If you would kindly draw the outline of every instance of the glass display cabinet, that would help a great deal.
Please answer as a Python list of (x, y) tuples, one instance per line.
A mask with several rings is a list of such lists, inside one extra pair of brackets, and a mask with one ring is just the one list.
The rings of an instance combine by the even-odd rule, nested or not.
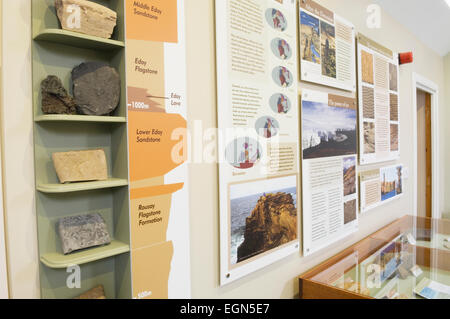
[(372, 298), (405, 299), (419, 298), (436, 299), (450, 299), (450, 220), (440, 220), (408, 216), (404, 216), (345, 250), (299, 277), (300, 298), (307, 299), (317, 298), (328, 299), (333, 298), (337, 299), (356, 298), (368, 299)]

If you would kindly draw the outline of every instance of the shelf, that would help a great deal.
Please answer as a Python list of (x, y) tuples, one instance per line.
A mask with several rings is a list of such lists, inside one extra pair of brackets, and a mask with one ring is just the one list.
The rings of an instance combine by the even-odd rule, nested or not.
[(109, 245), (93, 248), (70, 254), (66, 255), (59, 253), (50, 253), (44, 254), (40, 257), (40, 261), (45, 265), (50, 268), (55, 268), (57, 269), (66, 268), (72, 265), (80, 265), (121, 254), (125, 253), (130, 251), (130, 246), (117, 240), (113, 240)]
[(110, 188), (126, 186), (128, 185), (128, 181), (125, 179), (110, 178), (109, 180), (103, 181), (80, 182), (78, 183), (56, 184), (37, 184), (37, 190), (44, 193), (65, 193), (83, 191), (98, 189)]
[(53, 114), (49, 115), (40, 115), (35, 118), (35, 122), (62, 122), (66, 121), (71, 122), (94, 122), (115, 123), (126, 123), (126, 117), (108, 116), (99, 116), (77, 115)]
[(125, 47), (125, 43), (121, 41), (114, 40), (97, 37), (75, 32), (59, 29), (45, 29), (41, 31), (41, 32), (34, 36), (34, 40), (44, 41), (62, 44), (77, 47), (100, 50), (105, 51), (121, 49)]

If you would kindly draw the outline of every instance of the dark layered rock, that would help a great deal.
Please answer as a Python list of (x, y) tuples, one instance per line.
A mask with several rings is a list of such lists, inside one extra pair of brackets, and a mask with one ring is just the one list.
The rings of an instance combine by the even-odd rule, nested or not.
[(79, 65), (72, 70), (73, 91), (76, 105), (79, 113), (85, 115), (107, 115), (113, 112), (117, 107), (120, 101), (121, 85), (120, 77), (117, 71), (106, 63), (98, 62), (87, 62)]
[(250, 216), (246, 218), (246, 223), (244, 237), (244, 242), (238, 248), (237, 253), (239, 262), (297, 239), (297, 211), (291, 194), (279, 192), (274, 194), (266, 194), (259, 199)]
[(83, 215), (79, 216), (74, 216), (62, 218), (58, 221), (58, 230), (61, 240), (63, 253), (68, 254), (75, 251), (92, 247), (109, 244), (111, 242), (107, 226), (101, 215), (96, 213), (96, 214)]
[(68, 93), (64, 87), (60, 79), (57, 76), (51, 75), (44, 79), (41, 83), (41, 93), (42, 101), (41, 99), (42, 109), (43, 113), (48, 114), (76, 114), (76, 107), (75, 103), (73, 99)]

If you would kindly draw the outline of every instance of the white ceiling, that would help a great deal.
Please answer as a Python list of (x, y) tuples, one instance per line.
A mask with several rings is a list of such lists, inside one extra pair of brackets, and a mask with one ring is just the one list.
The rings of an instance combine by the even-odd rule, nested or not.
[(445, 0), (375, 0), (386, 12), (408, 29), (426, 45), (442, 56), (447, 55), (450, 51), (450, 7), (446, 4)]

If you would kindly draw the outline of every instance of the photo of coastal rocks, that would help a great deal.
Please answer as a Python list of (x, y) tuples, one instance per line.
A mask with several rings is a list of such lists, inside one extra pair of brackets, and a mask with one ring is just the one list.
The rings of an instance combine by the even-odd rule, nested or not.
[(362, 81), (373, 85), (374, 83), (374, 66), (373, 55), (363, 50), (361, 52), (361, 57), (362, 77)]
[(370, 154), (375, 153), (375, 124), (371, 122), (364, 122), (364, 153), (366, 154)]
[(230, 186), (230, 264), (234, 265), (298, 239), (297, 228), (297, 185), (296, 176), (289, 176), (266, 180), (233, 185)]
[(352, 156), (353, 157), (348, 157), (343, 159), (343, 170), (344, 190), (344, 196), (346, 196), (351, 195), (356, 193), (356, 157)]
[(399, 144), (398, 129), (398, 125), (396, 124), (391, 124), (390, 127), (390, 137), (391, 145), (390, 147), (391, 151), (398, 151), (399, 149)]
[(356, 199), (349, 201), (344, 203), (344, 224), (347, 224), (355, 220), (356, 220), (357, 214), (357, 208), (356, 203), (357, 203)]
[(320, 22), (321, 36), (321, 42), (322, 64), (322, 75), (327, 76), (332, 78), (336, 78), (336, 54), (335, 31), (335, 27), (323, 21)]
[(301, 10), (300, 15), (301, 30), (300, 33), (301, 48), (304, 48), (301, 53), (302, 59), (303, 60), (319, 64), (321, 63), (320, 58), (320, 40), (319, 23), (319, 19), (312, 16)]

